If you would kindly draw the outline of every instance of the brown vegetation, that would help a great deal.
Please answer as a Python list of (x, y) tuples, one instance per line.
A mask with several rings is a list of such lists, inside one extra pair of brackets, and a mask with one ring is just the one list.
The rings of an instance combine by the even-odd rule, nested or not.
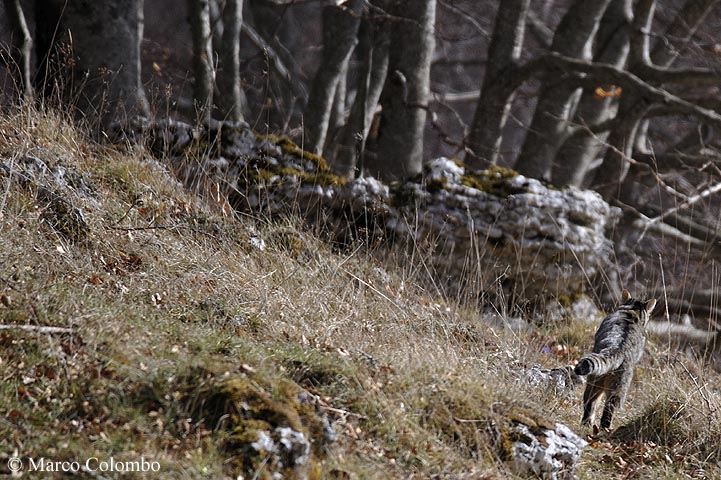
[[(422, 261), (402, 262), (386, 251), (368, 252), (359, 247), (336, 252), (293, 219), (234, 218), (224, 216), (183, 187), (140, 147), (116, 148), (96, 144), (57, 113), (20, 110), (0, 116), (0, 162), (15, 169), (0, 169), (0, 324), (7, 326), (0, 333), (0, 442), (3, 472), (8, 456), (81, 460), (90, 456), (131, 460), (141, 455), (161, 462), (161, 478), (196, 478), (268, 475), (271, 465), (248, 450), (248, 440), (258, 440), (257, 431), (281, 425), (290, 426), (315, 440), (306, 473), (312, 478), (459, 478), (509, 478), (502, 424), (518, 415), (539, 425), (560, 420), (578, 431), (581, 389), (562, 394), (529, 384), (518, 370), (534, 362), (550, 368), (570, 364), (589, 346), (594, 329), (592, 321), (559, 322), (515, 331), (504, 327), (514, 319), (490, 315), (424, 287)], [(702, 364), (684, 357), (674, 361), (663, 345), (651, 344), (641, 363), (616, 434), (585, 449), (578, 472), (580, 478), (712, 478), (719, 475), (721, 448), (718, 435), (721, 378)], [(83, 214), (86, 235), (68, 234), (46, 219), (50, 203), (39, 192), (49, 189)], [(49, 170), (23, 182), (15, 174), (28, 156), (43, 160)], [(323, 445), (323, 417), (332, 423), (339, 440)], [(63, 169), (71, 187), (63, 191), (50, 173)]]

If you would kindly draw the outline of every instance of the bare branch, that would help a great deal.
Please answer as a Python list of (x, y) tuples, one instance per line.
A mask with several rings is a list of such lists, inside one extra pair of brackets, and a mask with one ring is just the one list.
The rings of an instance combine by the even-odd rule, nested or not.
[(672, 69), (659, 67), (651, 65), (640, 65), (632, 70), (636, 75), (643, 79), (650, 84), (667, 84), (671, 83), (675, 85), (699, 87), (702, 86), (718, 86), (721, 73), (705, 68), (694, 68)]
[(461, 8), (457, 6), (451, 1), (439, 0), (438, 3), (444, 7), (454, 12), (465, 19), (469, 23), (482, 35), (485, 37), (490, 37), (490, 33), (469, 13)]
[(273, 48), (269, 45), (255, 29), (246, 22), (242, 23), (242, 31), (257, 48), (265, 53), (276, 71), (286, 82), (291, 83), (293, 82), (292, 76), (290, 72)]
[(644, 231), (644, 235), (647, 231), (651, 231), (667, 237), (675, 239), (688, 244), (702, 249), (707, 246), (706, 242), (695, 237), (684, 233), (670, 225), (662, 222), (650, 224), (647, 227), (646, 223), (649, 219), (640, 213), (640, 218), (633, 222), (633, 226)]
[(705, 149), (697, 154), (690, 154), (682, 152), (675, 152), (671, 151), (660, 154), (656, 154), (640, 152), (634, 152), (633, 157), (638, 161), (647, 164), (660, 171), (666, 171), (675, 169), (686, 168), (700, 169), (706, 166), (710, 162), (721, 162), (721, 156), (718, 152), (709, 149)]
[(33, 41), (28, 27), (20, 0), (14, 0), (10, 1), (6, 0), (7, 13), (19, 37), (19, 43), (17, 47), (19, 52), (19, 61), (17, 62), (20, 72), (20, 84), (23, 90), (23, 98), (27, 101), (32, 101), (33, 97), (33, 92), (31, 71), (32, 67), (32, 55)]
[(649, 36), (656, 6), (656, 0), (639, 0), (634, 9), (633, 27), (631, 38), (631, 63), (633, 68), (639, 65), (650, 65)]
[(431, 92), (432, 100), (439, 103), (458, 103), (462, 102), (475, 101), (480, 98), (480, 90), (471, 90), (473, 91), (461, 92), (448, 92), (444, 93), (436, 92)]
[(553, 32), (533, 10), (529, 8), (527, 15), (527, 19), (530, 31), (542, 47), (547, 48), (550, 46), (553, 40)]
[(680, 112), (701, 118), (721, 129), (721, 114), (694, 104), (670, 93), (666, 90), (651, 85), (634, 74), (609, 64), (595, 63), (589, 61), (568, 57), (552, 52), (542, 57), (547, 67), (557, 69), (563, 72), (573, 71), (591, 75), (590, 79), (578, 79), (590, 84), (596, 82), (620, 85), (625, 89), (636, 91), (648, 104), (658, 103), (664, 105), (676, 107)]
[(648, 323), (647, 331), (655, 336), (665, 338), (685, 344), (695, 344), (707, 348), (714, 343), (718, 332), (700, 329), (688, 324), (681, 324), (670, 322), (660, 322), (652, 321)]

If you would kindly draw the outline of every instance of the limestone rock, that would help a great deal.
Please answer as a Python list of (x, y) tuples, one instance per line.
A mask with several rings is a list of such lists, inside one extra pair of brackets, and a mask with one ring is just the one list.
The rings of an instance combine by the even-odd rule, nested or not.
[(311, 445), (303, 433), (296, 431), (289, 427), (277, 427), (272, 433), (267, 431), (261, 430), (257, 431), (258, 436), (258, 440), (251, 443), (251, 447), (258, 452), (264, 455), (268, 455), (271, 468), (280, 470), (287, 469), (291, 469), (298, 478), (308, 478), (304, 468), (310, 459)]
[(582, 385), (584, 381), (583, 377), (577, 376), (573, 370), (573, 366), (567, 366), (556, 368), (548, 369), (536, 364), (530, 366), (518, 365), (514, 370), (517, 374), (519, 378), (524, 380), (531, 386), (542, 388), (549, 389), (558, 394), (566, 392), (571, 393), (578, 386)]
[[(217, 124), (196, 138), (189, 134), (192, 129), (175, 123), (170, 127), (163, 124), (160, 132), (149, 136), (166, 146), (164, 153), (184, 170), (182, 177), (189, 184), (204, 175), (228, 187), (231, 202), (236, 209), (266, 214), (300, 212), (313, 222), (332, 222), (335, 229), (356, 228), (425, 250), (437, 277), (454, 290), (462, 290), (470, 279), (480, 279), (482, 289), (502, 289), (504, 298), (539, 300), (580, 291), (590, 277), (608, 267), (612, 245), (608, 235), (619, 216), (619, 210), (608, 205), (597, 193), (572, 187), (556, 189), (512, 171), (496, 167), (485, 171), (470, 172), (460, 163), (444, 158), (436, 159), (425, 166), (422, 175), (412, 179), (387, 185), (373, 178), (360, 178), (350, 181), (333, 174), (322, 158), (302, 150), (286, 138), (257, 135), (244, 124)], [(204, 154), (200, 162), (188, 162), (186, 157), (197, 157), (198, 151)]]
[(513, 455), (510, 464), (519, 475), (532, 475), (545, 480), (563, 480), (576, 478), (573, 472), (574, 467), (587, 443), (566, 426), (560, 423), (556, 423), (554, 428), (530, 428), (525, 424), (516, 422), (512, 428), (512, 435), (515, 439), (513, 446)]

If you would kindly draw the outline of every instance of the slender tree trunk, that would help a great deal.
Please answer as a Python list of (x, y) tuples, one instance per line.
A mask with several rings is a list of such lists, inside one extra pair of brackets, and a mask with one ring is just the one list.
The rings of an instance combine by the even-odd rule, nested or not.
[(107, 0), (100, 2), (67, 2), (63, 17), (64, 26), (69, 33), (68, 41), (72, 41), (74, 62), (74, 88), (80, 91), (78, 105), (85, 116), (90, 119), (100, 119), (102, 128), (118, 123), (123, 124), (138, 116), (147, 116), (149, 109), (141, 81), (140, 49), (143, 32), (143, 0)]
[(22, 97), (25, 102), (32, 102), (34, 95), (32, 81), (32, 51), (33, 43), (31, 34), (26, 19), (21, 0), (5, 0), (5, 7), (12, 25), (14, 39), (13, 43), (17, 48), (17, 54), (13, 55), (16, 62), (19, 73), (19, 85)]
[(214, 80), (214, 72), (212, 62), (212, 55), (209, 0), (188, 0), (189, 14), (193, 48), (193, 62), (194, 84), (193, 93), (197, 119), (202, 124), (209, 124), (212, 115)]
[(219, 51), (223, 43), (224, 24), (223, 13), (225, 0), (209, 0), (209, 15), (212, 40), (211, 41), (214, 51)]
[(522, 51), (527, 13), (531, 0), (501, 0), (497, 14), (489, 49), (480, 97), (476, 109), (467, 143), (466, 163), (473, 167), (479, 168), (498, 163), (503, 132), (513, 100), (515, 86), (509, 81), (518, 62)]
[(222, 34), (222, 43), (215, 48), (219, 53), (219, 66), (217, 76), (218, 90), (219, 94), (216, 103), (218, 107), (218, 114), (221, 118), (235, 122), (243, 121), (243, 98), (240, 74), (240, 36), (242, 21), (243, 0), (225, 0), (222, 16), (223, 29)]
[[(563, 78), (547, 76), (522, 148), (515, 167), (523, 174), (536, 178), (549, 179), (553, 161), (561, 145), (571, 131), (569, 121), (574, 112), (579, 93), (576, 88), (566, 86)], [(571, 6), (556, 30), (551, 50), (567, 57), (590, 60), (592, 56), (592, 44), (602, 18), (611, 0), (576, 0)]]
[(389, 64), (387, 77), (381, 99), (382, 108), (378, 144), (378, 156), (383, 165), (381, 175), (388, 179), (404, 178), (421, 173), (423, 157), (423, 137), (427, 114), (430, 79), (430, 67), (435, 45), (434, 31), (436, 6), (436, 0), (393, 0), (391, 11), (394, 15), (389, 52)]
[(376, 19), (363, 21), (359, 30), (360, 43), (358, 48), (362, 66), (358, 76), (358, 81), (355, 97), (348, 120), (339, 134), (339, 140), (335, 146), (335, 153), (332, 157), (333, 161), (332, 165), (337, 173), (348, 178), (363, 174), (364, 166), (362, 161), (365, 151), (365, 145), (369, 132), (372, 120), (378, 105), (388, 69), (388, 49), (389, 35), (387, 22)]
[[(581, 186), (587, 173), (603, 149), (608, 136), (607, 131), (593, 135), (582, 127), (595, 125), (614, 117), (617, 113), (619, 100), (615, 85), (600, 85), (595, 89), (591, 88), (584, 91), (576, 111), (573, 123), (582, 128), (568, 138), (559, 151), (553, 163), (552, 180), (555, 185), (572, 185)], [(632, 0), (613, 0), (602, 19), (597, 40), (597, 51), (594, 60), (601, 63), (611, 64), (621, 68), (625, 65), (629, 51), (629, 29), (633, 18)]]
[(601, 167), (597, 169), (593, 182), (593, 188), (606, 199), (618, 198), (621, 186), (629, 170), (629, 160), (632, 156), (635, 142), (635, 137), (641, 121), (647, 112), (648, 106), (645, 102), (626, 102), (622, 99), (619, 115), (622, 115), (622, 123), (609, 134), (608, 141), (610, 146), (607, 150)]
[(343, 74), (339, 79), (335, 93), (325, 141), (323, 151), (327, 160), (329, 156), (328, 152), (333, 152), (335, 143), (337, 143), (339, 134), (346, 121), (347, 99), (347, 74)]
[(315, 77), (304, 116), (305, 138), (305, 148), (317, 154), (322, 155), (330, 120), (337, 86), (341, 78), (347, 74), (348, 61), (357, 42), (357, 34), (364, 0), (351, 0), (347, 7), (341, 6), (326, 6), (323, 11), (323, 53), (321, 62)]

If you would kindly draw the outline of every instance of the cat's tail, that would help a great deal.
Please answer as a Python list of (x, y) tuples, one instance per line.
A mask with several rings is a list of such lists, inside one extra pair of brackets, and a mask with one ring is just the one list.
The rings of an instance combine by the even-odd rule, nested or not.
[(575, 367), (573, 372), (580, 376), (589, 375), (602, 375), (618, 368), (623, 361), (623, 356), (619, 352), (615, 353), (591, 353), (583, 356)]

